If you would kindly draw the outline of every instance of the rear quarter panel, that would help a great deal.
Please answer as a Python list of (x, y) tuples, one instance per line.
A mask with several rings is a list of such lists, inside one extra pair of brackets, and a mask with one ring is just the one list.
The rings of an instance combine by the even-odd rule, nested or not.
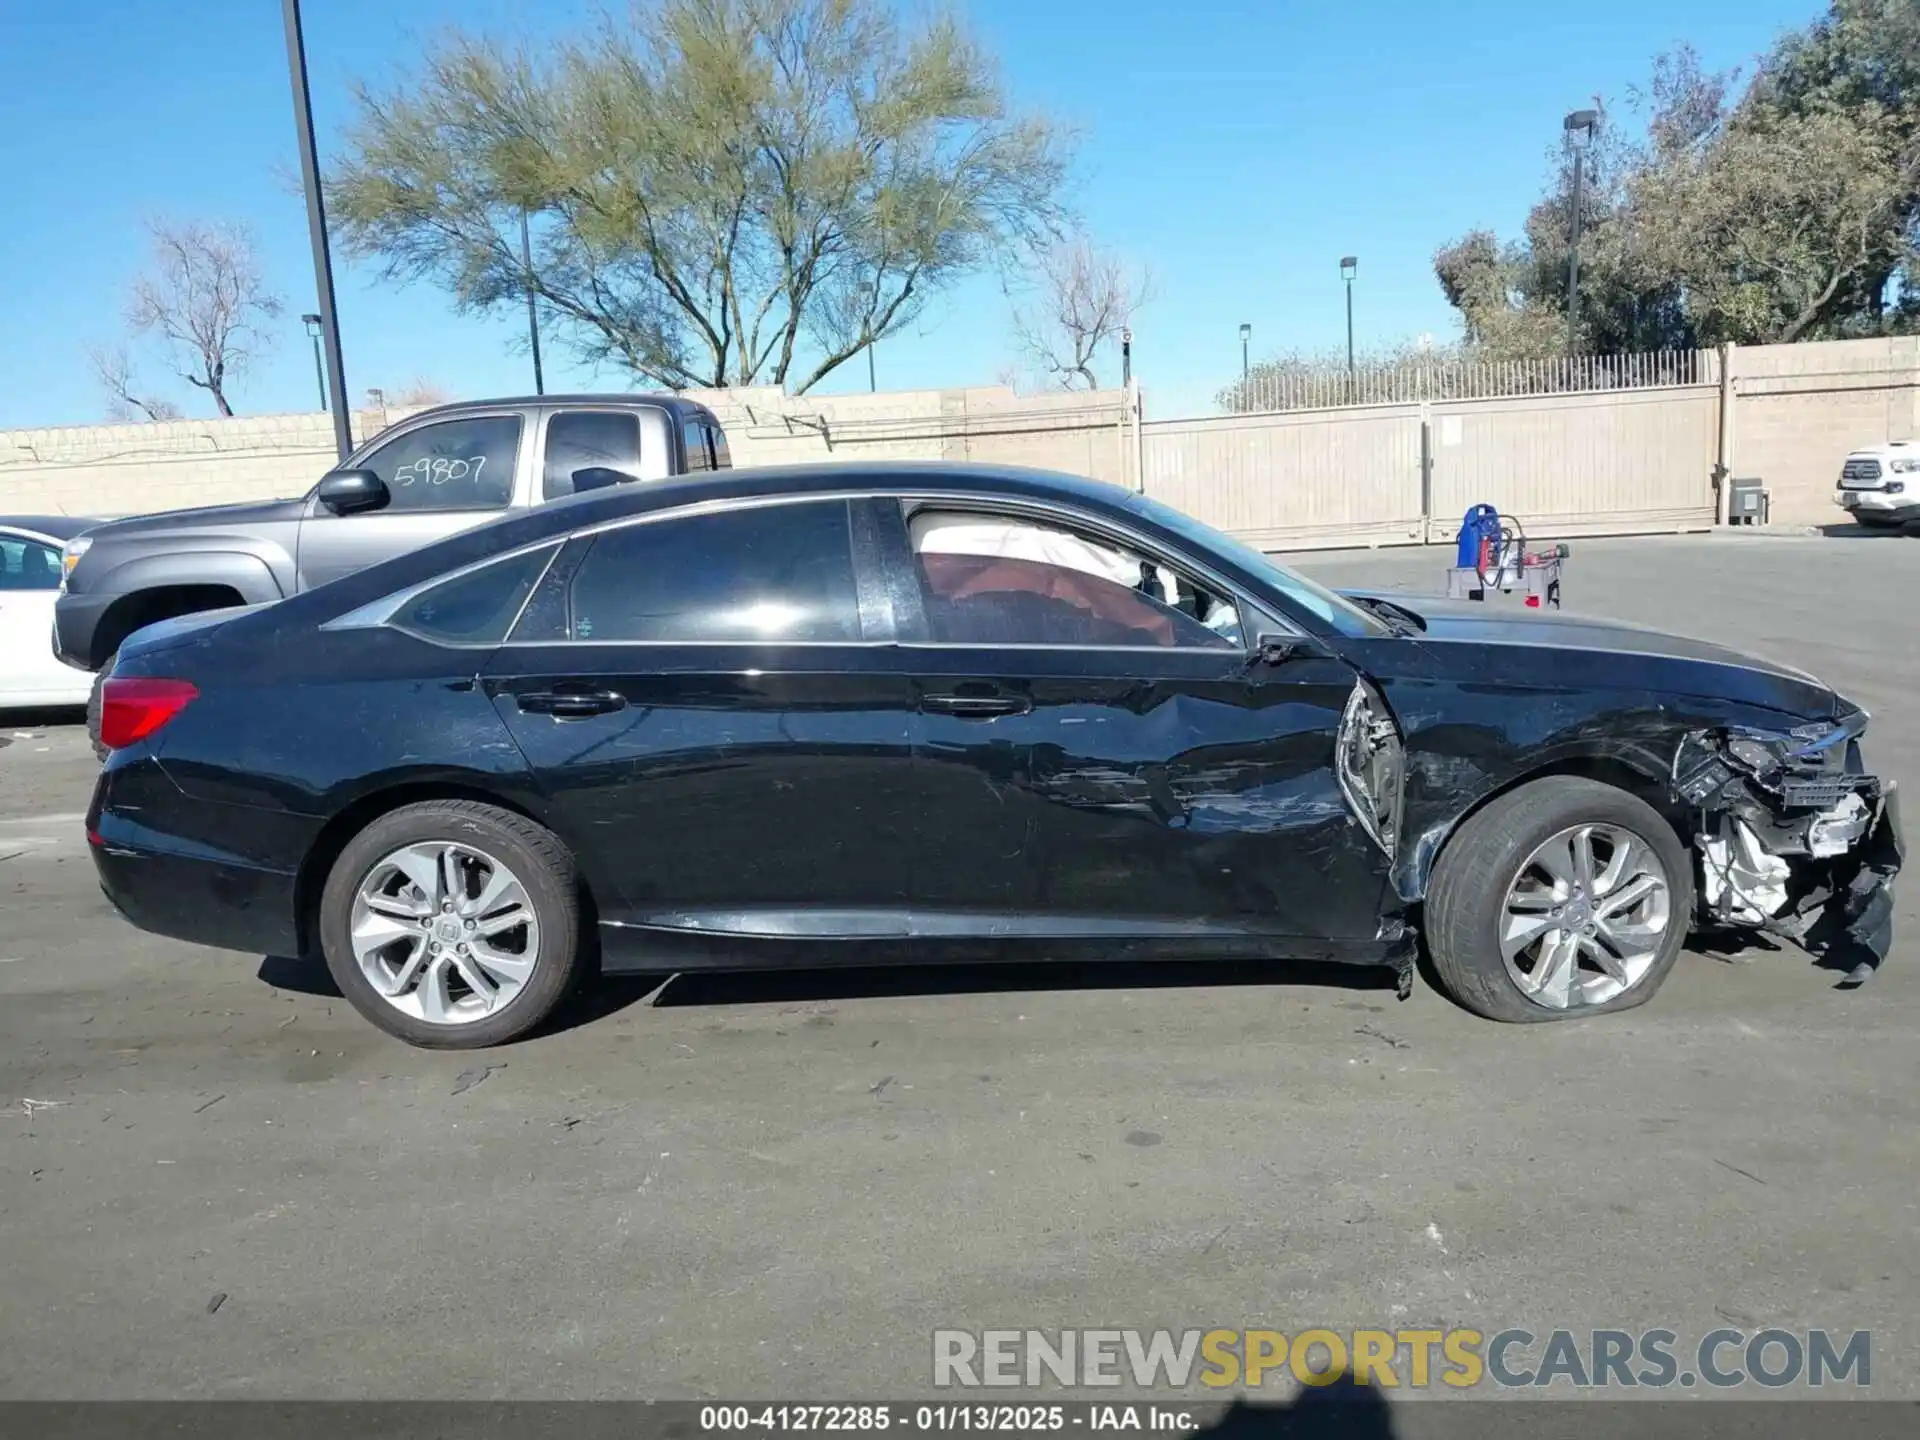
[(539, 806), (522, 755), (474, 680), (485, 651), (438, 648), (389, 629), (344, 631), (267, 632), (242, 643), (223, 642), (219, 631), (211, 639), (133, 658), (133, 673), (168, 675), (193, 681), (201, 695), (150, 742), (124, 754), (150, 754), (175, 788), (197, 806), (176, 806), (184, 825), (202, 829), (248, 862), (279, 869), (297, 869), (326, 821), (377, 792), (413, 784), (485, 790), (527, 810)]

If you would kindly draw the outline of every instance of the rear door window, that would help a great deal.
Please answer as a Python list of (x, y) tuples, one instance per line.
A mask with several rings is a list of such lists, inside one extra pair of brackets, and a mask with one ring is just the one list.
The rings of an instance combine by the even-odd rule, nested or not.
[(547, 422), (542, 479), (542, 499), (549, 500), (640, 479), (641, 439), (639, 417), (629, 412), (567, 411), (552, 415)]
[(678, 643), (853, 643), (861, 638), (847, 502), (835, 500), (777, 504), (637, 524), (598, 535), (573, 575), (569, 596), (570, 634), (575, 641)]
[(727, 439), (724, 430), (717, 425), (712, 425), (708, 427), (709, 440), (712, 448), (713, 469), (720, 470), (733, 468)]

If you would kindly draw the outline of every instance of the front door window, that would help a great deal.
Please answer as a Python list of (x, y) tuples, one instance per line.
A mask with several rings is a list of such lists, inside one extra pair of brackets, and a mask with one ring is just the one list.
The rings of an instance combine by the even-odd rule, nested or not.
[(936, 510), (916, 513), (909, 531), (927, 611), (928, 638), (936, 644), (1201, 649), (1244, 649), (1241, 621), (1234, 601), (1158, 560), (1107, 539), (1020, 517)]

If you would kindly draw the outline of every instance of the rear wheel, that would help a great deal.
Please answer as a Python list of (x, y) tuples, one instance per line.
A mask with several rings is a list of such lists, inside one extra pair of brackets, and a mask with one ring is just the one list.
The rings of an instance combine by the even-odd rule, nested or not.
[(349, 842), (332, 868), (320, 899), (319, 932), (328, 967), (344, 995), (375, 1025), (412, 1044), (428, 1048), (478, 1048), (516, 1039), (540, 1025), (566, 997), (581, 971), (580, 913), (573, 860), (552, 832), (517, 814), (473, 801), (432, 801), (400, 808), (374, 821)]
[(1513, 1023), (1552, 1020), (1630, 1008), (1649, 1000), (1675, 964), (1694, 907), (1691, 856), (1664, 818), (1646, 802), (1624, 790), (1583, 777), (1545, 777), (1501, 796), (1470, 818), (1442, 851), (1429, 886), (1426, 933), (1435, 968), (1447, 990), (1464, 1006), (1486, 1017)]

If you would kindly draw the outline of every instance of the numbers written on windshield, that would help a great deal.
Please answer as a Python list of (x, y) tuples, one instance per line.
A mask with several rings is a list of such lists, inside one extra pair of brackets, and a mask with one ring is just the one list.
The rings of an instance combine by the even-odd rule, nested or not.
[(468, 457), (422, 457), (396, 468), (392, 484), (403, 489), (419, 483), (435, 486), (443, 485), (451, 481), (478, 480), (488, 457), (483, 455)]

